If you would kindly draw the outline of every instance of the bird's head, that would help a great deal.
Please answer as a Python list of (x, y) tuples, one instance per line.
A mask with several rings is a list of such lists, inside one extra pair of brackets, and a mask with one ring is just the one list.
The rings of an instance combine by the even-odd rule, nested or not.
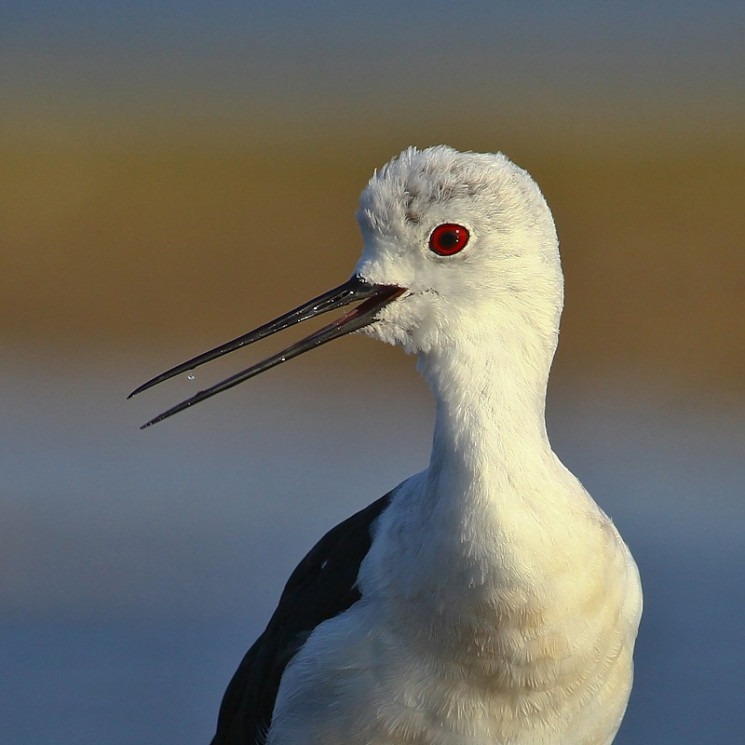
[(380, 310), (365, 333), (419, 354), (450, 345), (464, 336), (493, 337), (498, 327), (545, 337), (548, 344), (554, 346), (562, 303), (562, 279), (556, 234), (550, 210), (532, 177), (501, 154), (462, 153), (443, 145), (420, 150), (410, 148), (376, 172), (362, 194), (357, 217), (366, 243), (355, 274), (370, 285), (397, 286), (407, 290)]

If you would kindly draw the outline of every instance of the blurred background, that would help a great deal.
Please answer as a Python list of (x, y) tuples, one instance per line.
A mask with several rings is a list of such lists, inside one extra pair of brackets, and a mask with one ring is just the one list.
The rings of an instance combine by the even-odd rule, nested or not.
[(535, 176), (554, 211), (562, 244), (568, 298), (549, 400), (549, 426), (555, 448), (621, 529), (640, 565), (646, 594), (633, 697), (618, 744), (732, 742), (745, 728), (742, 694), (745, 594), (744, 420), (745, 8), (741, 2), (474, 2), (297, 2), (10, 2), (0, 5), (0, 477), (0, 739), (15, 743), (208, 743), (223, 690), (244, 651), (264, 626), (290, 570), (322, 532), (427, 464), (433, 404), (409, 357), (363, 338), (347, 338), (142, 433), (137, 426), (162, 410), (295, 336), (242, 353), (127, 402), (126, 393), (154, 374), (264, 321), (347, 279), (362, 246), (353, 215), (358, 196), (373, 170), (408, 145), (450, 144), (461, 149), (504, 152)]

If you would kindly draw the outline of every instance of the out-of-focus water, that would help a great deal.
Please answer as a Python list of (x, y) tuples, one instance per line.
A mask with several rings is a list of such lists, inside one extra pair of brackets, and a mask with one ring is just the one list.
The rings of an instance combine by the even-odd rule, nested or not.
[[(432, 404), (415, 377), (403, 382), (377, 370), (345, 380), (343, 370), (322, 377), (302, 361), (142, 433), (136, 426), (202, 382), (177, 381), (165, 389), (125, 403), (125, 393), (154, 371), (148, 363), (112, 372), (90, 360), (56, 363), (28, 357), (3, 370), (3, 414), (0, 424), (0, 741), (60, 745), (87, 743), (207, 743), (224, 687), (245, 650), (261, 630), (293, 565), (325, 530), (427, 463)], [(646, 606), (637, 652), (637, 681), (619, 745), (679, 745), (736, 741), (745, 729), (745, 711), (741, 705), (745, 644), (741, 621), (745, 605), (744, 411), (656, 404), (627, 392), (607, 394), (558, 391), (550, 406), (550, 429), (556, 449), (617, 523), (642, 568)]]

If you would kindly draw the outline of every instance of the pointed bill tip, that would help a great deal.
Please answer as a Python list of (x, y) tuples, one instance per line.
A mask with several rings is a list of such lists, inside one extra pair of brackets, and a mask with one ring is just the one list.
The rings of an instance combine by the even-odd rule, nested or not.
[(158, 375), (142, 384), (131, 392), (127, 397), (128, 400), (141, 393), (153, 387), (166, 380), (170, 379), (183, 372), (187, 372), (193, 369), (195, 365), (192, 365), (192, 360), (189, 361)]
[(165, 418), (162, 414), (145, 423), (138, 428), (141, 430), (145, 430), (158, 423)]
[(206, 395), (207, 391), (200, 391), (200, 392), (165, 411), (140, 426), (140, 430), (144, 430), (154, 425), (159, 423), (168, 418), (188, 408), (210, 394)]

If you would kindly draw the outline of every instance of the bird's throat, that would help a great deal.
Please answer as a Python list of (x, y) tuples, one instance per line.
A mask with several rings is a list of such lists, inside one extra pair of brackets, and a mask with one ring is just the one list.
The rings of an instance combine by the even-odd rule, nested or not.
[(437, 403), (430, 471), (433, 476), (449, 471), (460, 480), (462, 489), (473, 487), (484, 494), (509, 483), (514, 487), (525, 479), (541, 478), (541, 466), (552, 467), (555, 460), (548, 439), (545, 422), (545, 401), (550, 359), (542, 359), (536, 353), (527, 365), (524, 353), (514, 355), (496, 346), (488, 356), (464, 343), (460, 343), (459, 355), (449, 354), (420, 356), (419, 368), (432, 389)]

